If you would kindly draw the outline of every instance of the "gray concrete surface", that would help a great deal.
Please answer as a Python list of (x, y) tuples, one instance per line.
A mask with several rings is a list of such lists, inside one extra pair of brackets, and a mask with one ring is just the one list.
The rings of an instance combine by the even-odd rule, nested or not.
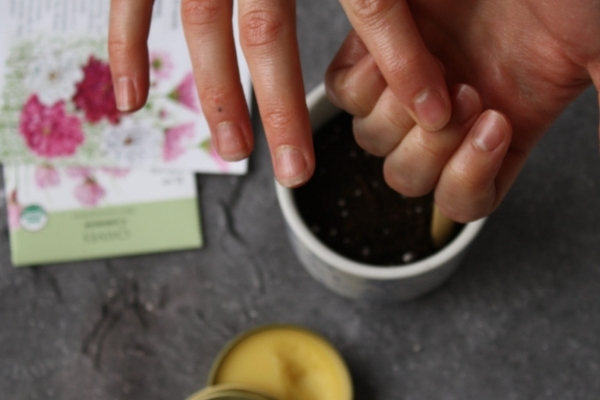
[[(346, 358), (353, 375), (357, 400), (514, 399), (598, 399), (600, 390), (600, 157), (598, 153), (596, 92), (589, 90), (569, 108), (540, 143), (502, 206), (491, 218), (457, 273), (443, 286), (426, 297), (406, 304), (382, 306), (347, 300), (330, 293), (307, 275), (293, 254), (284, 234), (284, 224), (276, 202), (266, 144), (258, 121), (258, 149), (252, 157), (250, 173), (244, 177), (198, 176), (206, 245), (202, 250), (82, 262), (16, 270), (10, 266), (4, 201), (0, 206), (0, 399), (139, 400), (181, 399), (202, 387), (214, 356), (231, 337), (249, 328), (271, 322), (291, 322), (312, 328), (329, 338)], [(316, 86), (348, 27), (336, 0), (299, 0), (298, 5), (299, 31), (306, 89)]]

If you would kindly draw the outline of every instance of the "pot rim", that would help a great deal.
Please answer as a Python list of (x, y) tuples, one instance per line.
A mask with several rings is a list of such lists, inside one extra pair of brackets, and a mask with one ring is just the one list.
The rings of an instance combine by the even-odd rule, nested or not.
[[(276, 194), (286, 222), (291, 230), (304, 246), (320, 259), (330, 265), (351, 275), (363, 278), (382, 280), (400, 279), (418, 276), (443, 266), (463, 252), (475, 238), (483, 226), (487, 218), (483, 218), (466, 224), (457, 237), (434, 254), (416, 262), (394, 266), (383, 266), (361, 263), (345, 257), (329, 249), (311, 232), (302, 219), (296, 207), (292, 190), (285, 187), (276, 182)], [(327, 100), (324, 82), (308, 93), (307, 103), (314, 130), (324, 121), (323, 113), (330, 117), (335, 111), (335, 107)]]

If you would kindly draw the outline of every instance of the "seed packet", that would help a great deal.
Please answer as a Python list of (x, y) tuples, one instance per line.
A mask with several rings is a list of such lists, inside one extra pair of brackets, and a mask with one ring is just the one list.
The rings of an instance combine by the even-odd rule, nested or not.
[(79, 260), (197, 248), (202, 246), (199, 209), (194, 174), (171, 171), (154, 171), (100, 167), (56, 167), (49, 165), (27, 165), (7, 166), (3, 168), (12, 260), (14, 266), (25, 266)]
[[(151, 86), (147, 106), (135, 113), (120, 113), (116, 108), (107, 52), (107, 39), (110, 1), (92, 0), (1, 0), (0, 5), (0, 127), (0, 162), (11, 164), (40, 164), (55, 166), (89, 165), (107, 167), (164, 169), (213, 173), (242, 174), (247, 171), (247, 161), (232, 163), (224, 162), (217, 154), (211, 141), (207, 122), (203, 115), (194, 83), (189, 55), (180, 20), (180, 0), (155, 0), (148, 44)], [(249, 104), (251, 94), (250, 74), (240, 49), (236, 43), (241, 82)]]

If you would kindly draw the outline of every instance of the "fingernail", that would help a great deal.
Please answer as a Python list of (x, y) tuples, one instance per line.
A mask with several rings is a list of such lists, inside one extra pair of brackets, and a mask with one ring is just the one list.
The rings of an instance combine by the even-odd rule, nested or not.
[(449, 117), (449, 110), (441, 95), (434, 90), (426, 89), (416, 97), (413, 103), (415, 113), (419, 124), (422, 128), (433, 131), (439, 130), (446, 124)]
[(475, 127), (473, 142), (475, 146), (485, 152), (491, 152), (498, 148), (502, 143), (506, 134), (506, 123), (503, 116), (496, 112), (491, 111), (485, 115), (483, 120), (479, 121)]
[(303, 154), (298, 148), (291, 146), (284, 145), (277, 148), (275, 155), (275, 175), (280, 184), (287, 187), (294, 187), (306, 182), (310, 176), (307, 170), (307, 164)]
[(135, 102), (136, 98), (135, 93), (135, 89), (132, 81), (127, 77), (121, 77), (117, 79), (116, 96), (116, 103), (118, 111), (126, 112), (131, 111), (135, 106)]
[(227, 161), (238, 161), (247, 157), (249, 152), (249, 150), (242, 131), (240, 127), (236, 124), (231, 122), (222, 122), (215, 128), (215, 136), (216, 146), (220, 156)]
[(478, 110), (481, 106), (481, 102), (477, 93), (471, 86), (465, 85), (460, 85), (454, 95), (453, 108), (453, 119), (459, 124), (467, 122)]

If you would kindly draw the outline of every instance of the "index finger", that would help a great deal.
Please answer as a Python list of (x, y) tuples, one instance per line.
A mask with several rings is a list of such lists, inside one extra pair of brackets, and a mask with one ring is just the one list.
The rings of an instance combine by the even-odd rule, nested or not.
[(432, 131), (439, 130), (449, 121), (451, 113), (451, 104), (447, 88), (441, 68), (437, 60), (428, 50), (415, 23), (410, 9), (405, 0), (339, 0), (351, 23), (374, 58), (392, 91), (407, 111), (422, 128)]
[(314, 170), (314, 155), (312, 147), (312, 137), (305, 97), (296, 32), (295, 0), (240, 0), (239, 5), (239, 18), (240, 42), (249, 66), (259, 109), (270, 149), (276, 178), (283, 185), (289, 187), (298, 186), (308, 181)]

